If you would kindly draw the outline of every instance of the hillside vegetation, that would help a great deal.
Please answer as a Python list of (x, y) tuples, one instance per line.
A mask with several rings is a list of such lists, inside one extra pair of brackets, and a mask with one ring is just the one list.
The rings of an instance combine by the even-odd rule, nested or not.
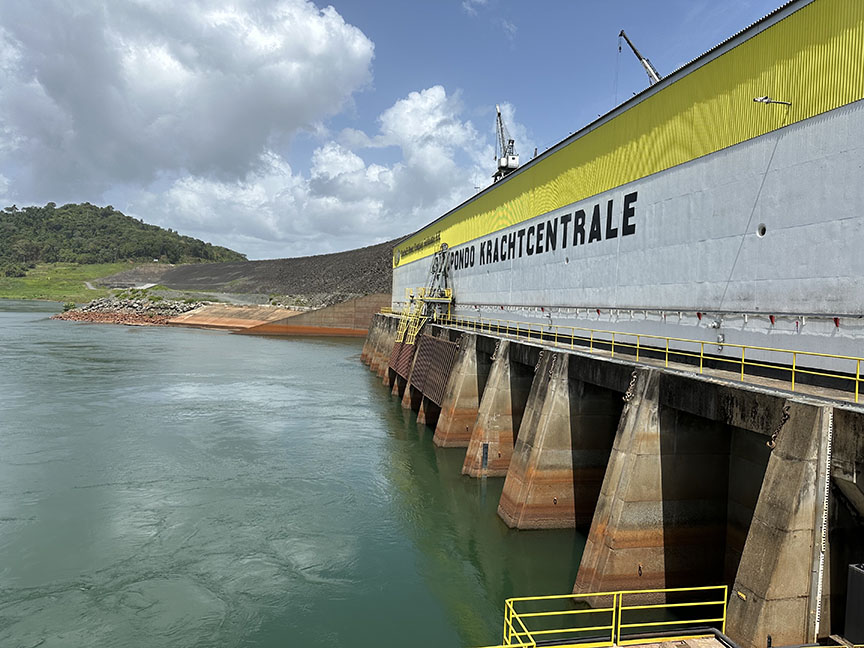
[(69, 204), (58, 207), (52, 202), (42, 207), (8, 207), (0, 212), (0, 276), (23, 277), (28, 269), (42, 263), (104, 264), (122, 261), (151, 261), (155, 259), (170, 263), (229, 262), (243, 261), (247, 258), (240, 253), (152, 225), (125, 215), (109, 206), (99, 207), (89, 203)]
[(108, 295), (110, 291), (102, 286), (93, 285), (96, 279), (128, 269), (134, 265), (128, 262), (108, 264), (89, 264), (83, 265), (68, 263), (37, 264), (35, 268), (28, 270), (25, 277), (12, 277), (0, 275), (0, 299), (33, 300), (47, 300), (61, 302), (85, 302)]

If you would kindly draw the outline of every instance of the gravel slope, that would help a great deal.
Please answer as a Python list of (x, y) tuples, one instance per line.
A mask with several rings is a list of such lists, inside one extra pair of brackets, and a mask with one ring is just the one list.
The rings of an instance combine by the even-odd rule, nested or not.
[(347, 299), (362, 295), (390, 292), (392, 276), (392, 248), (401, 238), (372, 246), (333, 254), (273, 260), (154, 267), (150, 266), (138, 273), (133, 270), (100, 280), (107, 285), (131, 285), (139, 281), (158, 283), (177, 290), (288, 295), (337, 295)]

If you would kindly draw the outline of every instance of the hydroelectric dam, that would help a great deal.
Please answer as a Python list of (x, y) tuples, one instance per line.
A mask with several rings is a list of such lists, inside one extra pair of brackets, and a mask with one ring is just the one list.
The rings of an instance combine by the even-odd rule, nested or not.
[[(373, 317), (362, 358), (396, 397), (434, 431), (435, 445), (466, 448), (462, 473), (468, 478), (504, 479), (498, 510), (502, 523), (518, 529), (584, 527), (588, 537), (572, 592), (559, 600), (579, 603), (557, 627), (531, 628), (554, 613), (520, 612), (516, 598), (505, 606), (504, 646), (573, 645), (613, 646), (656, 637), (693, 638), (710, 629), (743, 647), (864, 642), (864, 408), (861, 403), (864, 304), (864, 3), (859, 0), (792, 0), (508, 174), (395, 247), (391, 306)], [(644, 616), (660, 610), (667, 615), (654, 622)]]

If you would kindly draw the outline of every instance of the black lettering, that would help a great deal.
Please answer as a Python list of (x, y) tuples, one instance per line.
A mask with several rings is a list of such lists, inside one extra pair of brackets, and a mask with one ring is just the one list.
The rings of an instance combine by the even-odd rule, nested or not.
[(480, 246), (480, 255), (479, 264), (482, 265), (485, 263), (485, 259), (486, 241), (481, 241)]
[(585, 243), (585, 224), (586, 216), (585, 211), (580, 209), (574, 213), (574, 225), (573, 244), (574, 246)]
[(493, 261), (497, 263), (500, 259), (499, 254), (499, 246), (498, 244), (499, 242), (497, 238), (494, 241), (494, 250)]
[(506, 245), (507, 247), (507, 234), (502, 235), (500, 242), (501, 258), (502, 261), (506, 261), (508, 259)]
[(529, 256), (534, 255), (534, 247), (531, 240), (535, 232), (535, 228), (532, 224), (532, 226), (528, 227), (527, 231), (526, 244), (526, 251)]
[(508, 259), (512, 259), (515, 254), (515, 242), (516, 236), (514, 232), (512, 232), (507, 236), (508, 244)]
[(523, 241), (525, 234), (525, 229), (521, 229), (517, 232), (517, 236), (519, 240), (519, 258), (521, 258), (523, 254)]
[(635, 208), (632, 206), (636, 201), (638, 197), (638, 192), (633, 192), (624, 196), (623, 216), (622, 225), (622, 236), (631, 235), (635, 233), (636, 227), (635, 223), (631, 223), (630, 220), (635, 214)]
[(613, 200), (608, 200), (607, 205), (606, 232), (606, 239), (616, 238), (618, 235), (618, 229), (612, 226), (612, 222)]
[(470, 267), (474, 267), (475, 263), (475, 247), (472, 245), (470, 249)]
[(557, 237), (558, 217), (546, 222), (546, 251), (554, 251), (557, 246)]
[(560, 219), (562, 226), (562, 248), (566, 248), (568, 244), (568, 227), (569, 223), (572, 218), (571, 214), (568, 213), (561, 216)]
[(544, 232), (544, 228), (542, 222), (536, 226), (537, 241), (535, 249), (538, 254), (544, 252), (543, 245)]
[(592, 221), (588, 239), (588, 243), (596, 241), (602, 240), (600, 217), (600, 204), (594, 206), (592, 217)]

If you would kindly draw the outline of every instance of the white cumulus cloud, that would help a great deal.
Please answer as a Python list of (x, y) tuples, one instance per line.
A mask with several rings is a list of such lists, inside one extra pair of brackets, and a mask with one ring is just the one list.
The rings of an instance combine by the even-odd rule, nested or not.
[[(87, 201), (112, 205), (138, 218), (247, 253), (252, 258), (295, 256), (349, 249), (409, 234), (452, 208), (489, 183), (494, 166), (492, 107), (485, 107), (479, 130), (467, 116), (459, 94), (437, 85), (396, 98), (373, 125), (330, 133), (329, 118), (351, 112), (356, 93), (371, 87), (374, 44), (331, 7), (321, 9), (308, 0), (187, 0), (43, 0), (0, 3), (0, 196), (5, 204)], [(529, 138), (508, 104), (501, 107), (524, 157)], [(305, 161), (292, 154), (293, 137), (300, 132), (316, 148)], [(469, 6), (482, 6), (486, 0), (469, 0)]]
[(0, 3), (0, 137), (0, 158), (22, 196), (38, 194), (47, 187), (69, 199), (88, 199), (117, 182), (146, 183), (178, 171), (221, 178), (241, 177), (255, 167), (271, 141), (305, 129), (313, 130), (319, 121), (342, 110), (352, 93), (370, 82), (374, 45), (359, 29), (347, 24), (331, 6), (322, 10), (303, 0), (242, 0), (229, 4), (216, 0), (161, 1), (48, 0), (44, 2)]
[[(494, 155), (489, 138), (479, 134), (471, 122), (462, 117), (463, 108), (458, 96), (448, 95), (442, 87), (434, 86), (399, 100), (379, 116), (379, 132), (371, 134), (356, 130), (343, 131), (337, 138), (323, 143), (314, 152), (308, 174), (296, 172), (274, 150), (263, 153), (256, 166), (243, 179), (229, 182), (190, 175), (179, 179), (164, 193), (142, 192), (132, 204), (135, 214), (151, 214), (155, 220), (246, 251), (253, 257), (280, 257), (334, 251), (375, 243), (409, 233), (470, 197), (477, 183), (487, 185)], [(365, 161), (364, 154), (384, 147), (397, 147), (400, 159), (389, 166)]]

